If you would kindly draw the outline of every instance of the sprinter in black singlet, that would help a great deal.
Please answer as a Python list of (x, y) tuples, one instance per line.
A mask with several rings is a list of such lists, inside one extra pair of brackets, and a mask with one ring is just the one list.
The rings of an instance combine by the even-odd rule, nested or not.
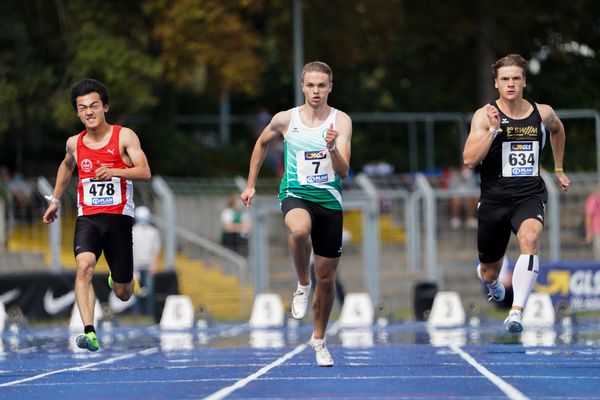
[(495, 85), (500, 98), (476, 110), (471, 123), (471, 128), (463, 153), (464, 162), (470, 169), (480, 165), (481, 195), (478, 210), (478, 250), (480, 263), (477, 268), (478, 275), (489, 290), (489, 300), (502, 301), (506, 292), (498, 278), (511, 233), (515, 233), (519, 242), (520, 254), (515, 265), (512, 282), (514, 294), (513, 304), (504, 324), (509, 332), (516, 333), (522, 330), (521, 314), (537, 278), (539, 268), (538, 243), (544, 224), (545, 206), (548, 197), (545, 184), (540, 175), (540, 155), (548, 137), (552, 148), (555, 176), (563, 191), (568, 190), (570, 182), (563, 170), (565, 135), (563, 124), (550, 106), (536, 103), (523, 99), (523, 92), (526, 82), (527, 61), (517, 54), (512, 54), (499, 59), (492, 66)]

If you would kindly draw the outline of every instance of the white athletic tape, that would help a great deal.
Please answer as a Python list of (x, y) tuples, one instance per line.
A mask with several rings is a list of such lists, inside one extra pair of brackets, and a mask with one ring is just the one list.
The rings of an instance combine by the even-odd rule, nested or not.
[(344, 301), (339, 320), (339, 324), (340, 328), (348, 328), (371, 327), (374, 321), (374, 306), (370, 296), (366, 293), (349, 293), (344, 296)]
[(466, 319), (465, 311), (459, 295), (457, 292), (449, 291), (441, 291), (436, 294), (428, 320), (428, 325), (436, 327), (456, 327), (465, 325)]
[(161, 316), (160, 325), (161, 329), (188, 329), (194, 327), (194, 308), (190, 297), (186, 295), (168, 295), (165, 301), (165, 305)]
[(267, 328), (284, 327), (284, 320), (285, 312), (281, 298), (278, 294), (270, 293), (264, 293), (262, 294), (257, 294), (255, 298), (249, 324), (251, 328)]

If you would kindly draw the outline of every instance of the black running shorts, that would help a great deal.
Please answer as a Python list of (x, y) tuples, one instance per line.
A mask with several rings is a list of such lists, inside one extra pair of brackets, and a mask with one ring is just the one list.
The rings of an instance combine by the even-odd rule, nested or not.
[(103, 251), (111, 272), (113, 281), (119, 283), (128, 283), (132, 281), (133, 277), (133, 265), (132, 234), (133, 218), (125, 215), (115, 214), (96, 214), (87, 216), (80, 216), (77, 218), (74, 238), (74, 252), (75, 256), (84, 252), (89, 252), (93, 253), (98, 261)]
[(489, 263), (498, 261), (504, 256), (512, 232), (516, 234), (522, 222), (531, 218), (536, 219), (544, 225), (545, 208), (545, 204), (541, 198), (534, 196), (526, 199), (514, 202), (494, 202), (484, 200), (480, 202), (477, 212), (478, 218), (478, 233), (477, 238), (479, 257), (480, 262)]
[(284, 218), (289, 211), (296, 208), (300, 208), (306, 210), (310, 215), (312, 224), (311, 231), (311, 237), (314, 254), (328, 258), (337, 258), (341, 256), (343, 223), (343, 212), (326, 208), (316, 203), (293, 197), (289, 197), (282, 200), (281, 207)]

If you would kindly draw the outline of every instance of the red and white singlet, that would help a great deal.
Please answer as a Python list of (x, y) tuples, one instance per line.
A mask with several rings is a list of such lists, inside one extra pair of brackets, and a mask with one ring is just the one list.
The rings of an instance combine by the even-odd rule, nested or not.
[(134, 218), (133, 185), (131, 180), (115, 177), (109, 180), (95, 180), (95, 172), (100, 163), (108, 168), (119, 168), (124, 169), (129, 167), (120, 156), (119, 141), (121, 126), (113, 125), (111, 137), (107, 145), (98, 149), (92, 149), (86, 146), (83, 142), (86, 131), (80, 133), (77, 140), (77, 163), (79, 179), (78, 188), (78, 216), (105, 213), (127, 215)]

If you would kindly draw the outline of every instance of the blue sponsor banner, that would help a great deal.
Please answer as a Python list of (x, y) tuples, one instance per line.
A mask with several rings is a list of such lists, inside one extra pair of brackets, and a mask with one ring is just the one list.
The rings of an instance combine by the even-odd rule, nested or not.
[(551, 297), (554, 304), (560, 301), (566, 301), (570, 306), (573, 311), (579, 311), (600, 310), (600, 263), (589, 261), (570, 261), (572, 262), (542, 263), (540, 267), (538, 279), (534, 291), (541, 293), (548, 293)]

